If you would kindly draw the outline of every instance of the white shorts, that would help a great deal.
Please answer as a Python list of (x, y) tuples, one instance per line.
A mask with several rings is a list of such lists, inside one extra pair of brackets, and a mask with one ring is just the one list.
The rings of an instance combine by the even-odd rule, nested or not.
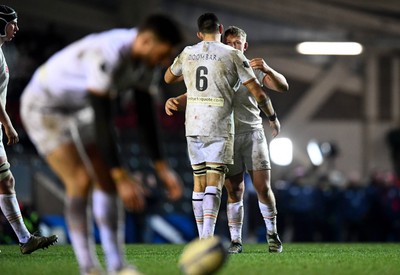
[(74, 111), (67, 111), (56, 108), (46, 108), (33, 100), (29, 100), (28, 97), (23, 97), (21, 101), (20, 114), (21, 112), (21, 119), (27, 133), (40, 155), (45, 156), (61, 145), (68, 143), (73, 143), (73, 139), (71, 129), (74, 128), (78, 130), (80, 139), (83, 144), (87, 144), (95, 141), (94, 124), (93, 125), (94, 115), (92, 107), (87, 107)]
[(230, 135), (229, 137), (220, 137), (198, 136), (188, 136), (187, 141), (189, 157), (191, 164), (194, 165), (206, 162), (209, 162), (225, 164), (233, 164), (233, 148), (234, 136)]
[(261, 170), (267, 170), (271, 169), (270, 164), (268, 144), (263, 129), (256, 129), (254, 131), (235, 135), (234, 148), (234, 164), (228, 166), (228, 170), (227, 177), (236, 175), (242, 172), (250, 170), (256, 171)]

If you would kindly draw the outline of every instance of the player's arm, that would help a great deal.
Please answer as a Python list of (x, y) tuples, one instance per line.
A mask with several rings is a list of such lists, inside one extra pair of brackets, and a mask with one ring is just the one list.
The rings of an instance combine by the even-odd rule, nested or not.
[(171, 116), (173, 115), (173, 111), (183, 111), (186, 109), (187, 99), (187, 93), (174, 97), (170, 98), (166, 101), (165, 106), (165, 111), (167, 115)]
[(146, 147), (150, 157), (154, 165), (154, 168), (159, 178), (162, 182), (166, 190), (168, 198), (173, 201), (179, 199), (182, 195), (182, 183), (180, 178), (170, 167), (163, 153), (163, 149), (158, 130), (158, 125), (159, 125), (154, 108), (154, 98), (148, 91), (144, 90), (136, 89), (135, 94), (135, 100), (138, 104), (136, 106), (138, 120), (138, 124), (142, 133), (143, 133), (142, 139)]
[(113, 130), (112, 115), (112, 111), (111, 101), (108, 96), (101, 96), (95, 93), (89, 93), (89, 96), (92, 107), (93, 107), (95, 119), (94, 118), (96, 136), (98, 137), (96, 140), (97, 144), (101, 150), (103, 155), (106, 159), (110, 167), (121, 167), (121, 162), (119, 157), (116, 138)]
[(258, 69), (265, 73), (266, 74), (263, 80), (263, 84), (268, 88), (279, 92), (284, 92), (289, 90), (289, 86), (285, 77), (284, 76), (273, 69), (267, 64), (263, 58), (255, 58), (251, 60), (250, 61), (250, 66), (254, 69)]
[(171, 65), (166, 71), (164, 75), (164, 79), (167, 84), (170, 84), (180, 82), (184, 80), (182, 70), (182, 57), (183, 52), (176, 57)]
[(183, 75), (178, 76), (174, 75), (171, 71), (171, 67), (169, 67), (166, 71), (164, 77), (165, 82), (168, 84), (176, 83), (182, 81), (183, 81)]
[(243, 84), (246, 86), (246, 87), (252, 94), (256, 99), (259, 107), (268, 118), (270, 126), (273, 130), (273, 137), (277, 136), (279, 134), (280, 130), (280, 124), (276, 113), (274, 109), (271, 101), (269, 97), (262, 89), (258, 82), (253, 79)]
[(95, 117), (94, 118), (97, 145), (104, 159), (110, 167), (110, 173), (113, 180), (115, 182), (118, 193), (127, 209), (138, 211), (143, 211), (145, 204), (142, 185), (132, 178), (127, 170), (122, 165), (117, 146), (117, 141), (113, 127), (111, 101), (108, 96), (102, 96), (98, 92), (89, 92), (90, 102), (93, 108)]
[(18, 143), (19, 139), (18, 134), (14, 128), (13, 126), (10, 118), (6, 111), (5, 106), (2, 106), (4, 105), (0, 103), (0, 121), (3, 126), (8, 139), (7, 145), (10, 145)]

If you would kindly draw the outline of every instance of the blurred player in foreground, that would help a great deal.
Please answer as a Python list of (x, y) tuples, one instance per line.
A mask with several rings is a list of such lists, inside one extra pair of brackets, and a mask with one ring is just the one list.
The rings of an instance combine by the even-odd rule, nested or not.
[(215, 14), (211, 13), (205, 13), (198, 18), (198, 36), (203, 42), (185, 48), (166, 72), (164, 78), (167, 83), (173, 83), (184, 79), (187, 90), (187, 100), (181, 104), (186, 104), (186, 119), (185, 124), (189, 155), (194, 174), (194, 186), (192, 198), (193, 208), (200, 238), (205, 239), (213, 236), (221, 200), (221, 191), (228, 165), (233, 163), (233, 112), (232, 108), (234, 93), (242, 82), (256, 99), (261, 109), (269, 116), (274, 116), (274, 111), (268, 97), (260, 86), (246, 58), (243, 53), (220, 42), (223, 28)]
[[(57, 241), (57, 236), (53, 235), (49, 237), (39, 236), (32, 235), (25, 226), (16, 196), (15, 187), (15, 181), (10, 169), (10, 165), (8, 162), (3, 142), (3, 134), (0, 128), (0, 208), (12, 227), (17, 236), (20, 243), (20, 249), (23, 254), (29, 254), (40, 248), (46, 248)], [(4, 128), (5, 133), (8, 139), (7, 145), (12, 145), (19, 142), (19, 138), (6, 111), (6, 106), (7, 88), (9, 80), (9, 73), (7, 64), (1, 47), (4, 43), (12, 40), (19, 29), (17, 23), (17, 14), (13, 8), (4, 5), (0, 5), (0, 64), (1, 68), (0, 77), (0, 121)]]
[[(91, 212), (89, 208), (90, 195), (92, 195), (93, 215), (98, 226), (109, 274), (139, 274), (137, 270), (125, 262), (123, 251), (123, 219), (117, 193), (128, 210), (141, 211), (145, 208), (143, 189), (140, 183), (132, 178), (120, 160), (116, 141), (113, 135), (113, 124), (111, 108), (111, 100), (115, 93), (137, 88), (143, 90), (156, 82), (154, 71), (157, 65), (167, 63), (170, 56), (182, 39), (180, 31), (174, 21), (163, 15), (151, 15), (138, 28), (128, 29), (117, 29), (89, 35), (59, 51), (37, 70), (21, 97), (21, 116), (25, 127), (38, 152), (44, 157), (51, 168), (60, 178), (66, 187), (65, 214), (74, 251), (79, 264), (81, 274), (101, 274), (101, 268), (97, 257), (89, 223), (91, 219)], [(155, 160), (154, 164), (157, 174), (164, 183), (171, 199), (180, 198), (181, 188), (179, 179), (163, 160)], [(149, 104), (144, 101), (139, 104)]]
[[(271, 178), (268, 144), (265, 135), (260, 111), (254, 98), (242, 84), (236, 93), (233, 101), (234, 111), (235, 130), (234, 155), (234, 164), (228, 166), (229, 170), (225, 184), (228, 196), (227, 207), (227, 212), (229, 228), (231, 237), (231, 245), (228, 250), (229, 253), (242, 253), (242, 235), (243, 217), (244, 211), (243, 207), (244, 181), (244, 173), (247, 170), (251, 177), (253, 185), (257, 193), (259, 208), (265, 222), (269, 252), (282, 252), (282, 244), (277, 232), (276, 219), (277, 211), (274, 193), (271, 187), (270, 176)], [(284, 76), (274, 70), (261, 58), (254, 58), (249, 62), (254, 71), (257, 78), (265, 87), (280, 92), (288, 91), (289, 87)], [(238, 50), (244, 53), (249, 46), (246, 40), (247, 34), (243, 30), (235, 26), (231, 26), (224, 32), (224, 42)], [(274, 115), (268, 117), (270, 126), (273, 130), (272, 136), (274, 137), (280, 133), (280, 124), (275, 112)]]

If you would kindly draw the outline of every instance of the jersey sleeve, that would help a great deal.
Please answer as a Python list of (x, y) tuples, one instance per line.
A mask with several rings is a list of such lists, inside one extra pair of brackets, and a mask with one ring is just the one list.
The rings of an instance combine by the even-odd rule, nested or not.
[(104, 94), (108, 93), (111, 87), (112, 80), (113, 74), (112, 75), (113, 68), (111, 64), (104, 55), (103, 51), (94, 51), (85, 53), (83, 57), (84, 67), (87, 73), (86, 84), (87, 88), (96, 92), (100, 94)]
[(257, 80), (256, 76), (247, 59), (240, 51), (236, 50), (234, 55), (235, 64), (237, 69), (238, 75), (241, 82), (241, 83), (245, 84), (250, 81), (254, 80), (258, 81)]
[(171, 73), (176, 76), (181, 76), (182, 74), (182, 58), (184, 54), (184, 52), (181, 52), (174, 60), (174, 61), (170, 67)]
[(255, 69), (254, 71), (256, 78), (259, 82), (262, 87), (264, 85), (263, 82), (266, 75), (264, 72), (259, 69)]

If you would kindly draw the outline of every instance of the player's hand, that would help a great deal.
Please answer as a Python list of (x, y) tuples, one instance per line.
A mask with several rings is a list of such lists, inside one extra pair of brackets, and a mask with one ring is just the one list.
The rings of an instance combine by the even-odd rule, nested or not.
[(168, 166), (165, 161), (160, 160), (155, 162), (155, 169), (157, 173), (158, 176), (164, 185), (165, 191), (166, 189), (168, 199), (172, 201), (176, 201), (182, 197), (183, 189), (182, 185), (183, 186), (181, 178), (179, 177), (177, 173)]
[(145, 197), (143, 185), (139, 179), (136, 179), (129, 175), (125, 170), (121, 169), (114, 169), (111, 173), (114, 180), (116, 184), (117, 191), (120, 197), (123, 202), (126, 209), (132, 211), (137, 212), (142, 212), (145, 208)]
[(274, 139), (280, 132), (281, 126), (279, 121), (277, 117), (275, 121), (269, 121), (269, 124), (272, 129), (273, 129), (272, 136)]
[(168, 116), (172, 116), (173, 115), (173, 111), (178, 111), (179, 101), (175, 98), (170, 98), (166, 101), (165, 106), (165, 111)]
[(19, 142), (19, 139), (18, 134), (12, 125), (11, 125), (7, 127), (4, 127), (6, 135), (8, 139), (7, 145), (11, 145), (15, 144)]
[(263, 58), (254, 58), (250, 60), (250, 66), (254, 69), (258, 69), (266, 73), (270, 70), (270, 68), (267, 64)]

